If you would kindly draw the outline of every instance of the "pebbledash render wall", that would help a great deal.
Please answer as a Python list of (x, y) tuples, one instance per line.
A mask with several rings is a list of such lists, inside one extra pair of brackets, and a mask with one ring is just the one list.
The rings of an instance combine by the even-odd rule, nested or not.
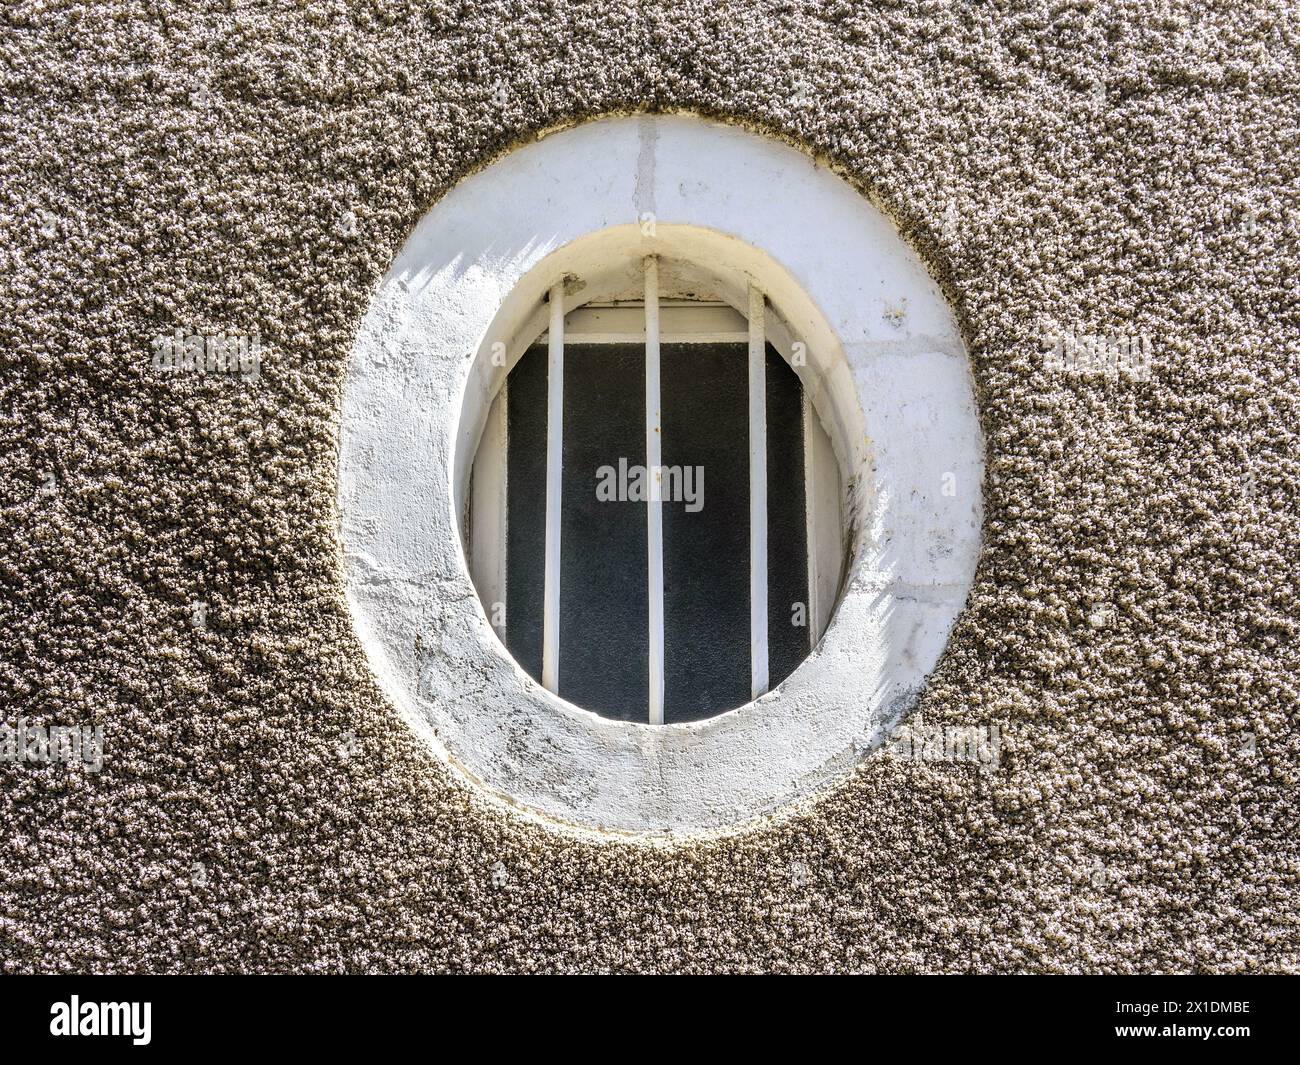
[[(686, 3), (661, 4), (307, 4), (286, 14), (243, 7), (206, 15), (141, 5), (12, 5), (0, 43), (0, 259), (0, 463), (0, 723), (25, 730), (103, 726), (102, 762), (0, 760), (0, 966), (5, 971), (1254, 971), (1298, 971), (1296, 634), (1300, 216), (1297, 15), (1282, 4), (1026, 4)], [(725, 831), (646, 839), (563, 828), (483, 794), (411, 731), (371, 671), (345, 600), (336, 497), (344, 378), (371, 295), (417, 223), (452, 186), (514, 146), (588, 118), (634, 112), (690, 112), (784, 141), (842, 177), (891, 218), (947, 295), (968, 353), (985, 450), (981, 546), (969, 599), (905, 729), (843, 776), (777, 813)], [(157, 368), (155, 338), (180, 331), (261, 352), (256, 372)]]

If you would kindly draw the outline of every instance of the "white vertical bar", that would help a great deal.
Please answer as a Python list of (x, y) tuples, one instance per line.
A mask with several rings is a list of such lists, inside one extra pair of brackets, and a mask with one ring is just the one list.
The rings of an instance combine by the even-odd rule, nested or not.
[(802, 387), (802, 440), (804, 456), (805, 532), (807, 567), (807, 600), (805, 614), (810, 650), (815, 648), (820, 635), (818, 621), (820, 614), (819, 591), (819, 558), (817, 534), (817, 492), (818, 480), (813, 420), (816, 416), (811, 403), (808, 388)]
[(764, 295), (750, 283), (748, 304), (749, 348), (748, 354), (750, 513), (751, 697), (756, 699), (767, 691), (769, 679), (768, 636), (767, 533), (766, 407)]
[(646, 257), (644, 268), (645, 297), (646, 363), (645, 406), (646, 464), (651, 486), (647, 508), (648, 566), (648, 616), (649, 680), (648, 717), (650, 725), (664, 724), (664, 619), (662, 489), (659, 280), (657, 257)]
[(549, 313), (546, 495), (544, 586), (544, 615), (542, 681), (545, 688), (554, 693), (558, 692), (560, 596), (561, 505), (563, 441), (564, 296), (563, 280), (551, 287)]

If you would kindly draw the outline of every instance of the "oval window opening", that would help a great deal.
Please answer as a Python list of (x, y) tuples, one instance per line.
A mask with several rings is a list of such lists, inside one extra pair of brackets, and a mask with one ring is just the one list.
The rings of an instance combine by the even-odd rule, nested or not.
[[(662, 725), (700, 720), (743, 705), (779, 684), (805, 659), (826, 627), (841, 573), (840, 477), (830, 440), (807, 400), (800, 377), (768, 338), (768, 323), (790, 332), (758, 288), (747, 294), (749, 318), (724, 300), (724, 284), (700, 285), (706, 270), (653, 255), (640, 261), (640, 285), (615, 289), (635, 268), (585, 279), (570, 273), (548, 287), (543, 309), (548, 327), (538, 338), (518, 337), (504, 348), (523, 348), (491, 406), (474, 463), (463, 529), (469, 566), (487, 615), (510, 654), (537, 682), (577, 706), (616, 719)], [(796, 340), (791, 358), (806, 365), (805, 346)]]

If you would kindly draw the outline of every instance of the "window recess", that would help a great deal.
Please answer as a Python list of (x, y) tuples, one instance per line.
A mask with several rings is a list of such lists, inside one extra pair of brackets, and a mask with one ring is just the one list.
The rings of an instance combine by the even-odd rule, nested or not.
[(571, 703), (607, 717), (655, 725), (697, 721), (740, 706), (780, 683), (805, 658), (827, 625), (840, 580), (840, 481), (834, 453), (793, 369), (769, 340), (767, 323), (780, 315), (751, 284), (745, 314), (705, 290), (674, 291), (671, 272), (653, 256), (641, 262), (636, 286), (617, 298), (567, 307), (582, 285), (555, 283), (532, 321), (544, 320), (546, 330), (527, 344), (494, 401), (473, 467), (467, 540), (472, 574), (489, 618), (515, 660), (543, 686)]

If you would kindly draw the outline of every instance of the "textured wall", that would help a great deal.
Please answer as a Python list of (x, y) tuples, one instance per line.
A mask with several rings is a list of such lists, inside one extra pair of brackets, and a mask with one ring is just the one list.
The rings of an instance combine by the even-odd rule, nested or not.
[[(707, 970), (1300, 970), (1297, 897), (1296, 493), (1300, 24), (1284, 4), (1030, 3), (539, 3), (326, 3), (192, 15), (183, 5), (11, 4), (0, 18), (0, 189), (4, 286), (0, 288), (1, 720), (104, 726), (106, 764), (98, 775), (53, 765), (0, 763), (0, 960), (5, 970)], [(746, 120), (823, 154), (891, 213), (941, 277), (968, 333), (989, 449), (984, 556), (971, 600), (922, 705), (926, 724), (1001, 726), (1000, 769), (873, 756), (849, 781), (778, 823), (692, 846), (640, 845), (563, 835), (482, 802), (405, 733), (368, 674), (342, 602), (334, 532), (335, 439), (341, 376), (368, 293), (415, 222), (448, 185), (516, 140), (581, 116), (629, 108), (686, 109)], [(1080, 333), (1143, 332), (1154, 344), (1150, 381), (1100, 379), (1046, 369), (1040, 342), (1045, 320)], [(173, 330), (259, 332), (264, 349), (260, 380), (151, 370), (149, 338)]]

